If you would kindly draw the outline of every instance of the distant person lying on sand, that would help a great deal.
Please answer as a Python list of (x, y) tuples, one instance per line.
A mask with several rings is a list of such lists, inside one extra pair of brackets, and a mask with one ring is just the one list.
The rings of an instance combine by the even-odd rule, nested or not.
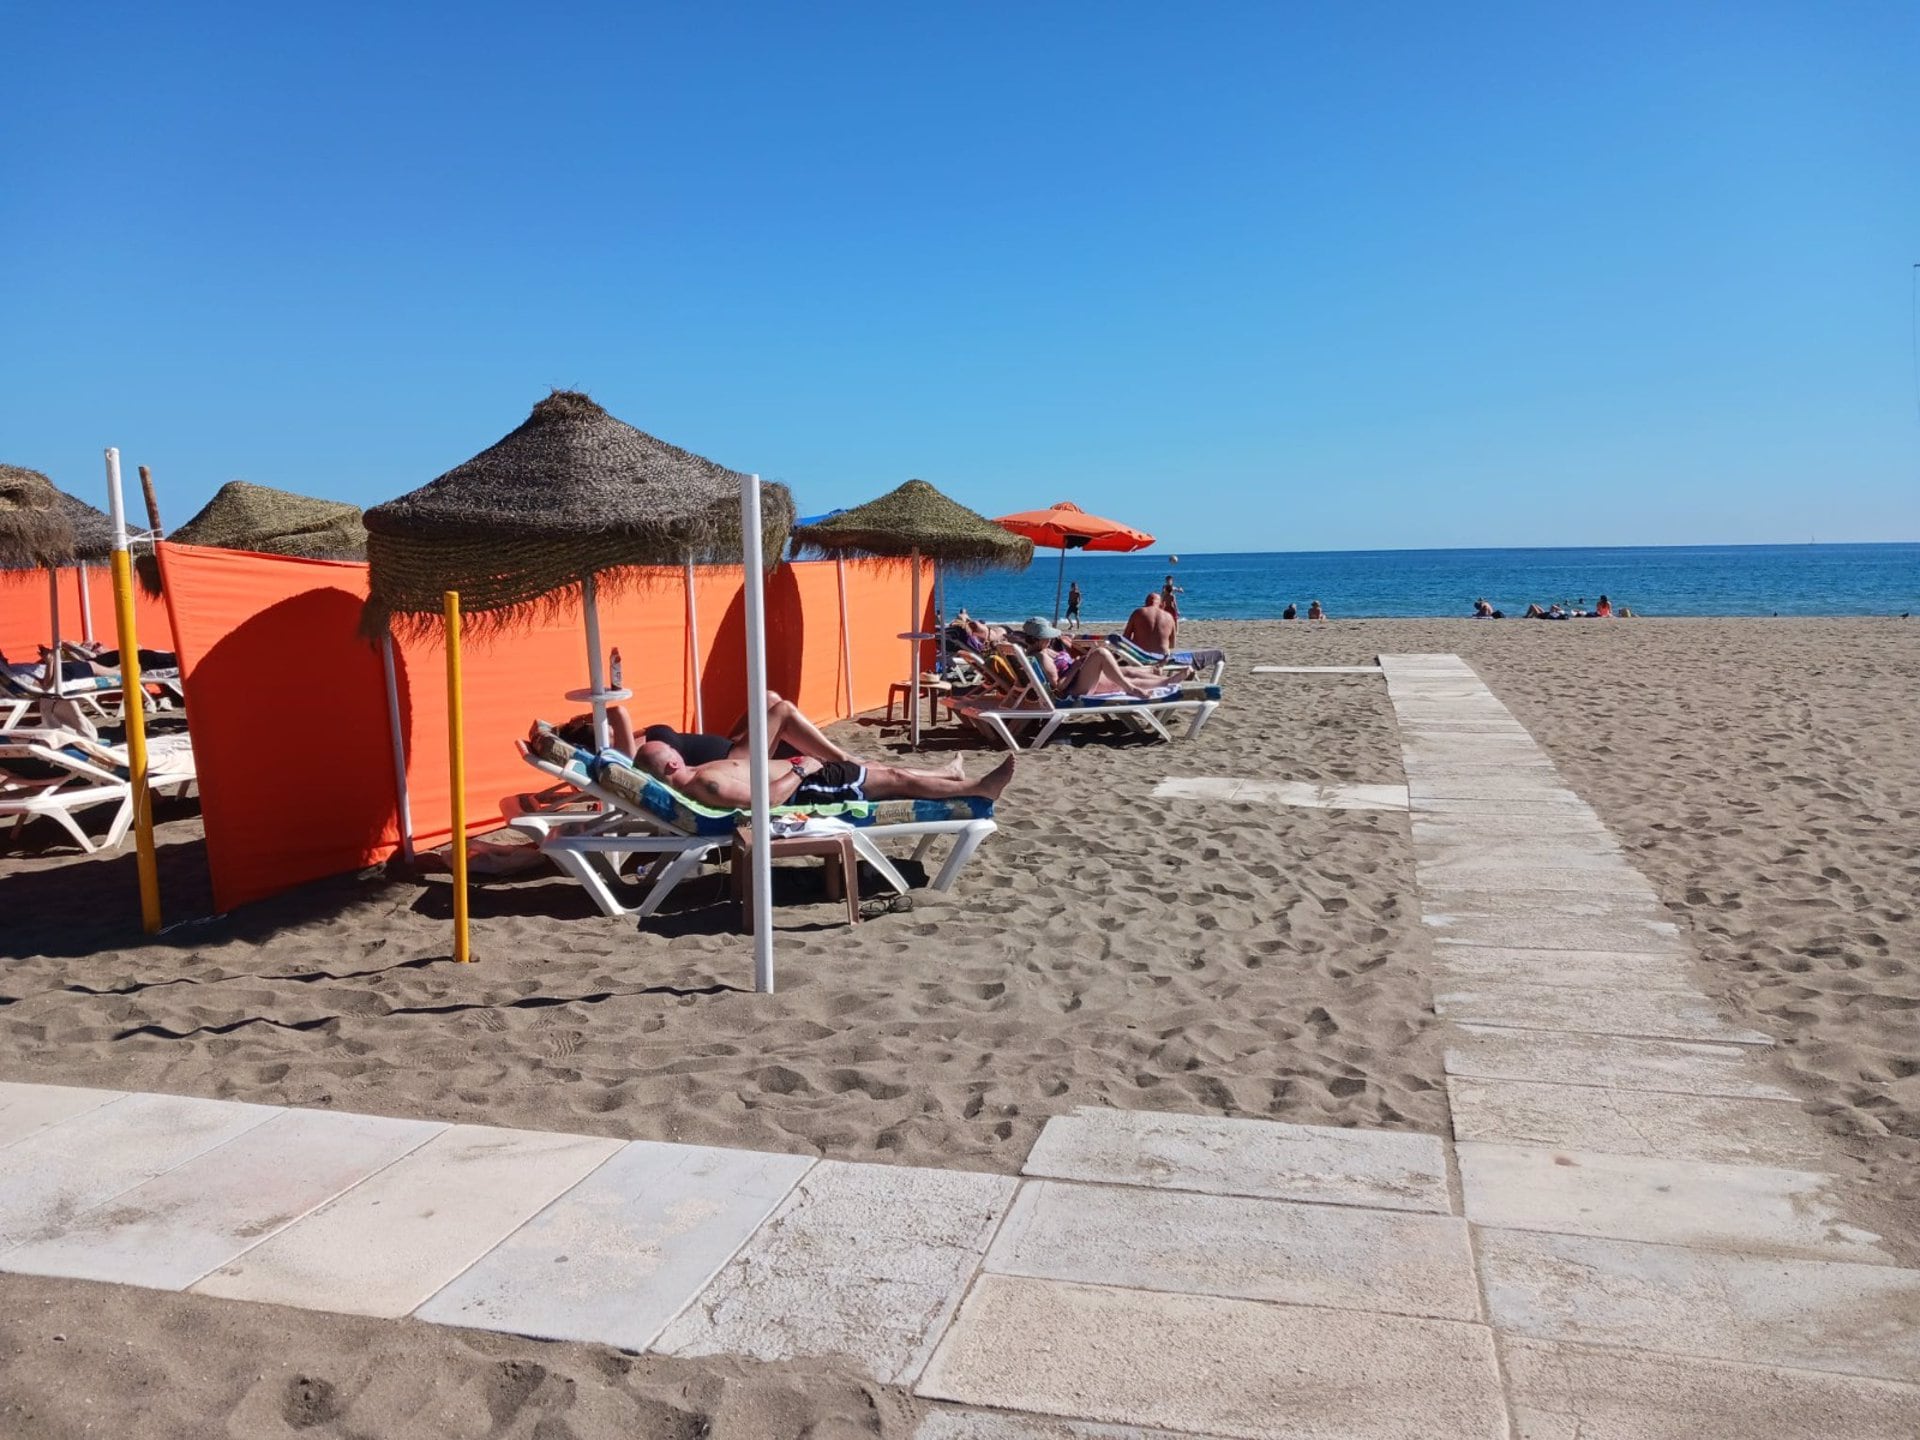
[[(934, 771), (798, 756), (776, 764), (769, 778), (769, 798), (773, 805), (826, 805), (885, 799), (943, 799), (975, 796), (997, 800), (1012, 778), (1015, 764), (1012, 756), (978, 779), (967, 778), (959, 755), (947, 767)], [(635, 758), (638, 768), (694, 800), (718, 808), (744, 809), (751, 804), (750, 751), (747, 740), (737, 740), (726, 757), (694, 766), (673, 746), (657, 741), (644, 742)]]
[(1491, 603), (1483, 597), (1475, 600), (1473, 610), (1473, 618), (1497, 618), (1497, 613)]
[(1326, 619), (1327, 615), (1320, 602), (1316, 599), (1310, 603), (1307, 618), (1311, 621), (1321, 621)]
[(1167, 654), (1173, 649), (1177, 623), (1177, 617), (1166, 608), (1159, 593), (1155, 592), (1147, 595), (1140, 606), (1131, 614), (1122, 633), (1128, 641), (1153, 654)]
[(1095, 696), (1124, 694), (1139, 699), (1151, 698), (1155, 688), (1167, 684), (1167, 678), (1152, 671), (1124, 665), (1105, 646), (1095, 642), (1076, 657), (1070, 650), (1060, 649), (1052, 643), (1060, 638), (1060, 631), (1037, 617), (1027, 620), (1016, 639), (1046, 670), (1050, 690), (1060, 696)]
[[(844, 762), (853, 760), (851, 754), (833, 743), (790, 701), (769, 691), (766, 734), (776, 757), (800, 756), (825, 761)], [(698, 765), (727, 758), (748, 736), (747, 718), (743, 715), (728, 734), (682, 733), (662, 723), (648, 727), (638, 738), (640, 744), (651, 741), (668, 744), (691, 764)], [(636, 736), (626, 707), (616, 704), (607, 706), (609, 747), (630, 759), (637, 755)], [(574, 717), (555, 728), (560, 738), (580, 748), (593, 746), (592, 714), (586, 713)]]

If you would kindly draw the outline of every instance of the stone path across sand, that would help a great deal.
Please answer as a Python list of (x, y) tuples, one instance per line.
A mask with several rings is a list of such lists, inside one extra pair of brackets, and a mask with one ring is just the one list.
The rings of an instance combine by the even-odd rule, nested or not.
[[(1404, 730), (1422, 914), (1435, 933), (1437, 1005), (1458, 1026), (1445, 1058), (1456, 1132), (1450, 1137), (1088, 1108), (1048, 1121), (1020, 1177), (0, 1082), (0, 1268), (606, 1344), (673, 1355), (850, 1356), (878, 1381), (912, 1389), (934, 1406), (921, 1440), (1339, 1436), (1352, 1440), (1909, 1439), (1920, 1430), (1920, 1272), (1902, 1268), (1835, 1198), (1822, 1137), (1758, 1061), (1768, 1037), (1728, 1023), (1695, 984), (1689, 950), (1621, 849), (1476, 676), (1453, 656), (1384, 657), (1381, 663)], [(1242, 782), (1199, 782), (1189, 799), (1228, 799)]]

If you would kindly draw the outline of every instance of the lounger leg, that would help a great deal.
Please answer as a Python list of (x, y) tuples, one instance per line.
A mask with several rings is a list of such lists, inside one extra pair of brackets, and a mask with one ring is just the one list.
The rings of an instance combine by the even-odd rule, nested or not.
[(1019, 752), (1021, 747), (1006, 724), (999, 716), (989, 713), (980, 717), (991, 729), (994, 734), (1009, 751)]
[(931, 884), (930, 889), (943, 892), (951, 888), (969, 859), (985, 838), (997, 828), (992, 821), (981, 821), (970, 825), (956, 837), (953, 848), (938, 874)]
[(907, 893), (910, 887), (893, 863), (882, 852), (870, 837), (857, 830), (851, 836), (854, 848), (860, 858), (866, 860), (897, 893)]
[(561, 849), (549, 849), (543, 851), (563, 872), (581, 884), (603, 914), (617, 918), (627, 912), (613, 893), (605, 875), (594, 866), (590, 855)]
[(49, 809), (38, 812), (52, 819), (66, 830), (87, 854), (94, 854), (97, 848), (94, 842), (87, 835), (72, 813), (64, 809)]
[(1189, 727), (1186, 738), (1190, 740), (1196, 739), (1219, 705), (1219, 701), (1207, 701), (1197, 710)]
[(679, 884), (696, 870), (708, 856), (710, 849), (689, 848), (674, 855), (663, 867), (643, 903), (632, 914), (643, 920), (652, 915)]
[(130, 786), (129, 792), (121, 804), (107, 833), (102, 842), (102, 847), (109, 850), (116, 849), (122, 843), (134, 818), (134, 804)]
[(1064, 713), (1055, 713), (1044, 722), (1030, 743), (1030, 749), (1035, 750), (1042, 748), (1053, 736), (1064, 721)]

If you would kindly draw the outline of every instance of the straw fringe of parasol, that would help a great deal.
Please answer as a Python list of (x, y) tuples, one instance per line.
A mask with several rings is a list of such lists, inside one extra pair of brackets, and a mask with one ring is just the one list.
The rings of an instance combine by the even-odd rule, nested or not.
[[(429, 631), (439, 622), (444, 591), (460, 591), (463, 610), (480, 629), (503, 629), (547, 611), (572, 609), (581, 579), (596, 574), (602, 594), (638, 583), (633, 567), (737, 559), (740, 552), (740, 492), (744, 476), (620, 422), (583, 393), (557, 390), (536, 405), (527, 421), (491, 447), (415, 491), (365, 512), (371, 584), (363, 628), (375, 637), (388, 627)], [(779, 556), (796, 512), (784, 486), (763, 485), (763, 539), (767, 556)]]
[[(366, 559), (367, 534), (359, 508), (348, 503), (315, 498), (234, 479), (223, 486), (200, 512), (166, 538), (182, 544), (312, 559), (358, 561)], [(158, 564), (151, 554), (141, 556), (136, 565), (143, 587), (156, 596), (161, 590)]]
[(61, 493), (43, 473), (22, 467), (0, 464), (0, 570), (52, 568), (72, 562), (74, 555), (73, 527), (61, 499)]
[(793, 538), (797, 551), (828, 556), (862, 555), (905, 561), (914, 555), (935, 560), (950, 572), (975, 573), (998, 568), (1019, 569), (1032, 562), (1033, 541), (1012, 533), (950, 498), (924, 480), (911, 479), (885, 495), (814, 524), (795, 527)]

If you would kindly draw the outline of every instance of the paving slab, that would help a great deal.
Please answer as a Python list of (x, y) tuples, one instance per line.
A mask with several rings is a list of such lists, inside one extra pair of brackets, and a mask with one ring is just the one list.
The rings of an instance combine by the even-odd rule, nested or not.
[(784, 1203), (653, 1345), (657, 1352), (676, 1355), (740, 1354), (771, 1361), (820, 1356), (846, 1356), (883, 1384), (909, 1384), (918, 1376), (1013, 1197), (1016, 1182), (1006, 1177), (968, 1172), (823, 1161), (814, 1166)]
[(508, 1237), (414, 1313), (418, 1319), (552, 1339), (600, 1342), (636, 1352), (645, 1349), (736, 1253), (814, 1163), (812, 1157), (634, 1141)]
[(0, 1163), (0, 1251), (59, 1233), (78, 1215), (266, 1122), (277, 1113), (273, 1107), (159, 1094), (133, 1094), (40, 1129), (8, 1146)]
[(1827, 1147), (1800, 1105), (1790, 1101), (1741, 1099), (1448, 1076), (1450, 1107), (1456, 1140), (1567, 1148), (1620, 1155), (1815, 1170), (1828, 1160)]
[(0, 1148), (51, 1126), (59, 1124), (122, 1098), (128, 1092), (30, 1083), (0, 1082)]
[(1447, 1044), (1443, 1061), (1448, 1074), (1475, 1078), (1517, 1080), (1708, 1096), (1785, 1100), (1797, 1100), (1795, 1093), (1769, 1078), (1754, 1048), (1714, 1043), (1644, 1039), (1457, 1025)]
[(1152, 798), (1225, 802), (1230, 800), (1244, 782), (1241, 778), (1221, 777), (1171, 777), (1160, 780), (1152, 792)]
[(441, 1123), (312, 1110), (280, 1110), (264, 1123), (78, 1216), (58, 1234), (0, 1255), (0, 1266), (12, 1271), (111, 1282), (168, 1290), (181, 1290), (405, 1155), (448, 1127)]
[(1032, 1181), (1025, 1183), (986, 1258), (985, 1269), (995, 1273), (1141, 1289), (1477, 1321), (1482, 1316), (1465, 1221), (1448, 1216), (1123, 1187)]
[(1844, 1222), (1832, 1176), (1819, 1172), (1481, 1142), (1457, 1144), (1467, 1218), (1478, 1225), (1737, 1251), (1746, 1254), (1871, 1263), (1892, 1263), (1877, 1234)]
[(1627, 858), (1617, 845), (1599, 835), (1557, 833), (1551, 827), (1533, 826), (1525, 836), (1452, 831), (1436, 834), (1430, 831), (1412, 835), (1416, 865), (1463, 868), (1477, 864), (1499, 866), (1509, 870), (1528, 865), (1552, 870), (1589, 869), (1599, 865), (1627, 866)]
[(546, 1205), (621, 1148), (620, 1140), (459, 1124), (445, 1130), (411, 1154), (193, 1285), (195, 1293), (346, 1313), (398, 1317), (411, 1312)]
[(1793, 1440), (1911, 1440), (1920, 1430), (1920, 1387), (1813, 1371), (1749, 1365), (1597, 1347), (1511, 1339), (1501, 1343), (1519, 1440)]
[(1476, 1237), (1483, 1280), (1495, 1327), (1522, 1338), (1616, 1346), (1704, 1358), (1822, 1370), (1912, 1383), (1920, 1378), (1920, 1272), (1891, 1266), (1747, 1256), (1675, 1246), (1479, 1227)]
[(1444, 975), (1436, 984), (1436, 991), (1480, 985), (1508, 986), (1516, 984), (1610, 989), (1616, 993), (1627, 991), (1699, 994), (1688, 960), (1677, 950), (1662, 954), (1610, 951), (1528, 949), (1449, 944), (1433, 946), (1433, 956)]
[[(1410, 776), (1427, 777), (1435, 775), (1460, 776), (1475, 772), (1499, 772), (1551, 771), (1555, 768), (1551, 759), (1531, 742), (1511, 744), (1495, 743), (1494, 737), (1473, 737), (1473, 743), (1450, 743), (1435, 741), (1403, 742), (1401, 754), (1403, 767)], [(1549, 781), (1558, 777), (1540, 777)]]
[(1436, 913), (1423, 914), (1423, 923), (1436, 933), (1432, 938), (1436, 944), (1466, 944), (1508, 949), (1608, 950), (1660, 954), (1686, 954), (1680, 942), (1678, 925), (1669, 920), (1630, 915), (1617, 918), (1548, 913)]
[(1408, 802), (1407, 791), (1404, 785), (1250, 780), (1241, 785), (1233, 798), (1237, 804), (1280, 804), (1308, 808), (1406, 811)]
[(1489, 1026), (1689, 1040), (1707, 1040), (1750, 1045), (1773, 1045), (1771, 1035), (1724, 1020), (1714, 1002), (1701, 995), (1671, 990), (1638, 991), (1610, 986), (1545, 985), (1519, 982), (1490, 982), (1472, 986), (1448, 985), (1435, 991), (1435, 1013), (1451, 1020)]
[(1044, 1126), (1022, 1171), (1031, 1176), (1231, 1195), (1443, 1213), (1451, 1211), (1443, 1146), (1439, 1137), (1424, 1134), (1294, 1125), (1268, 1121), (1083, 1107), (1072, 1115), (1052, 1117)]
[(1410, 794), (1410, 809), (1416, 812), (1438, 816), (1548, 817), (1563, 814), (1591, 817), (1596, 813), (1570, 790), (1530, 796), (1511, 795), (1496, 797), (1433, 794), (1423, 790)]
[(937, 1407), (928, 1414), (914, 1433), (914, 1440), (1222, 1440), (1218, 1437), (1198, 1436), (1132, 1426), (1116, 1426), (1013, 1414), (1008, 1412)]
[(1338, 1436), (1345, 1440), (1493, 1440), (1508, 1434), (1489, 1330), (1480, 1325), (982, 1275), (916, 1389), (924, 1396), (1095, 1421), (1260, 1440), (1270, 1437)]
[(1647, 880), (1621, 856), (1595, 855), (1576, 859), (1568, 857), (1558, 864), (1519, 862), (1485, 854), (1465, 854), (1445, 860), (1420, 860), (1416, 869), (1421, 891), (1438, 899), (1453, 891), (1482, 892), (1517, 895), (1546, 891), (1578, 895), (1620, 895), (1636, 897), (1649, 907), (1657, 902), (1657, 894)]
[[(1541, 889), (1470, 889), (1436, 885), (1421, 887), (1422, 921), (1431, 929), (1453, 931), (1489, 921), (1528, 921), (1540, 925), (1578, 924), (1614, 927), (1644, 927), (1650, 925), (1675, 925), (1668, 917), (1673, 913), (1651, 892), (1551, 890)], [(1549, 944), (1517, 944), (1510, 948), (1556, 948)], [(1604, 947), (1582, 946), (1577, 948), (1634, 948), (1628, 942)], [(1672, 949), (1680, 949), (1676, 925)]]
[(1466, 767), (1441, 768), (1426, 765), (1408, 775), (1410, 800), (1454, 799), (1493, 802), (1574, 805), (1585, 803), (1563, 781), (1555, 770), (1495, 766), (1483, 770)]
[(1593, 811), (1557, 808), (1521, 814), (1471, 814), (1435, 813), (1429, 809), (1417, 809), (1410, 819), (1410, 832), (1417, 841), (1439, 843), (1465, 840), (1518, 846), (1534, 840), (1544, 845), (1575, 844), (1596, 849), (1620, 849), (1618, 843)]

